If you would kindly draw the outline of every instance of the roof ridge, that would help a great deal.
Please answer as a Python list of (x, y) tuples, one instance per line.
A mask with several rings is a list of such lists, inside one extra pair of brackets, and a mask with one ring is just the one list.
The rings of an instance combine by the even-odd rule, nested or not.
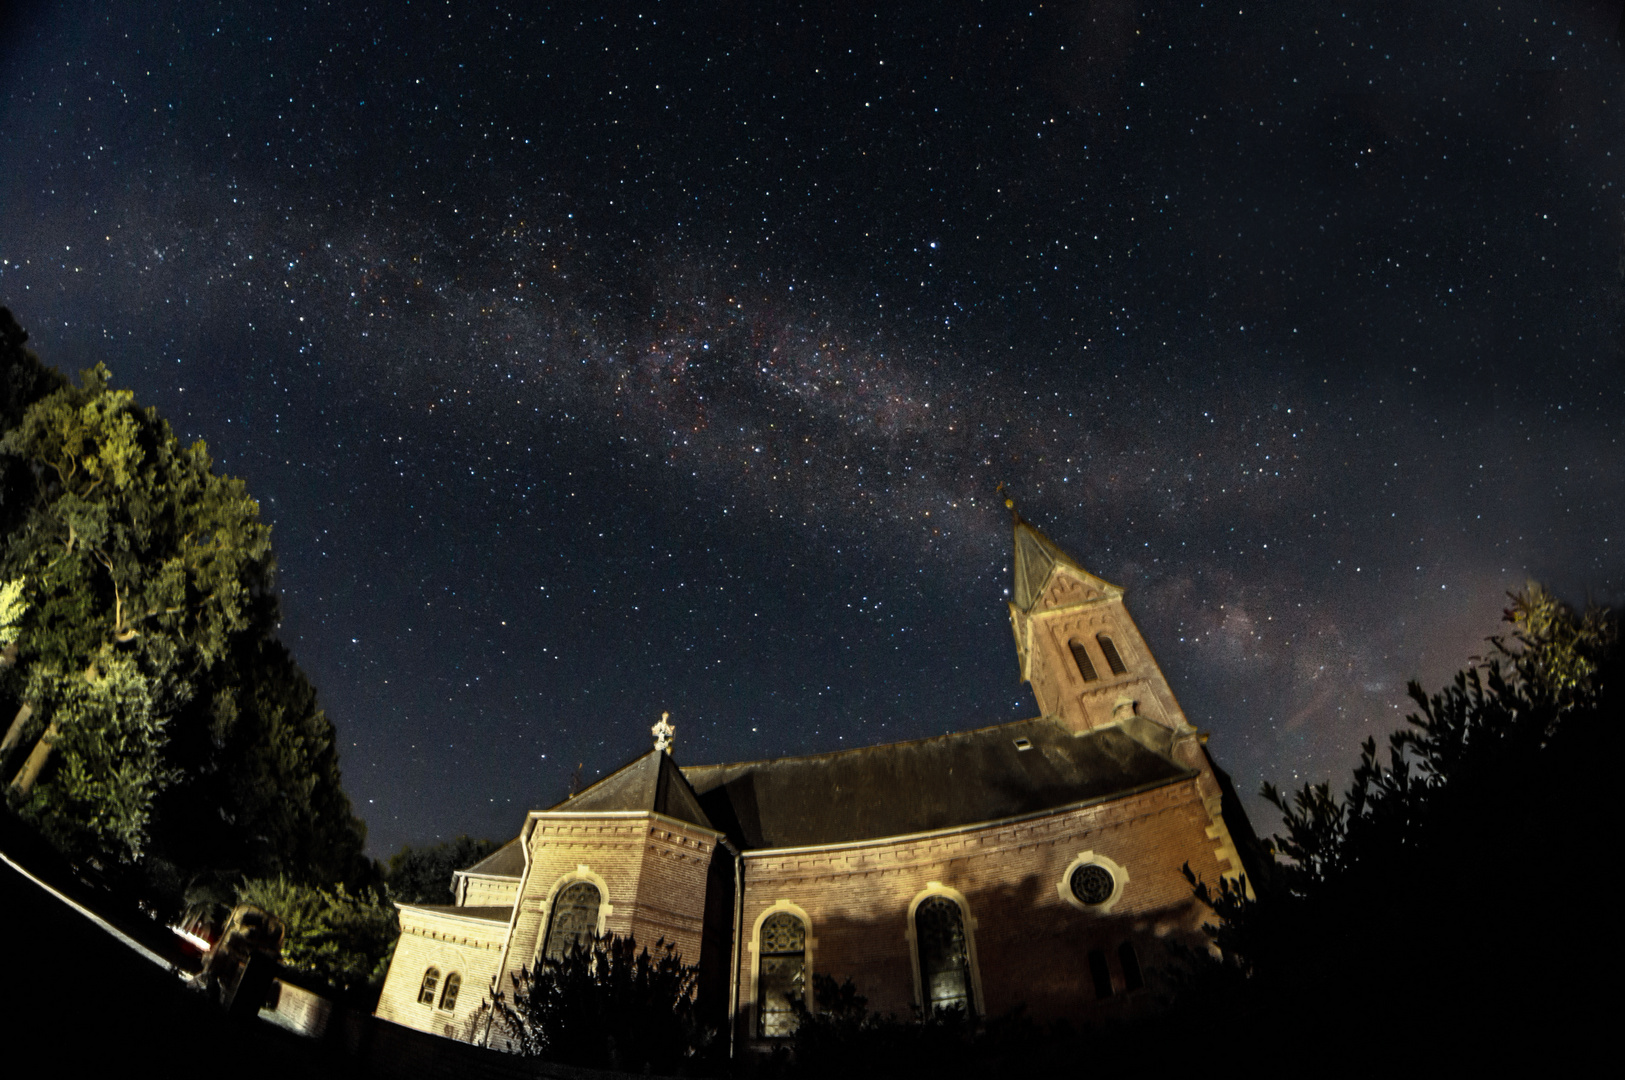
[(1020, 720), (1002, 722), (984, 726), (906, 740), (833, 750), (804, 755), (787, 755), (773, 758), (741, 760), (704, 765), (678, 766), (679, 770), (685, 772), (690, 769), (714, 769), (750, 765), (764, 765), (790, 761), (808, 761), (833, 758), (891, 747), (902, 747), (979, 734), (1003, 728), (1048, 721), (1053, 722), (1053, 718), (1046, 716), (1038, 716)]

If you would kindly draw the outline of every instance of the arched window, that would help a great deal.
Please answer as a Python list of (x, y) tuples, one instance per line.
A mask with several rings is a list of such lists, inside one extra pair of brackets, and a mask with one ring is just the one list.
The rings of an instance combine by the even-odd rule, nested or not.
[(1094, 681), (1099, 677), (1083, 642), (1073, 638), (1069, 643), (1069, 648), (1073, 656), (1078, 669), (1085, 682)]
[(1118, 954), (1126, 991), (1131, 992), (1141, 989), (1144, 984), (1143, 972), (1140, 966), (1135, 948), (1131, 941), (1124, 941), (1119, 945)]
[(426, 971), (423, 977), (418, 998), (419, 1003), (433, 1005), (440, 978), (440, 973), (437, 968), (431, 966)]
[(768, 916), (761, 926), (760, 935), (758, 983), (759, 1035), (766, 1038), (784, 1037), (794, 1034), (799, 1024), (795, 1006), (804, 999), (805, 978), (806, 926), (800, 918), (788, 911), (781, 911)]
[(1112, 639), (1102, 634), (1097, 636), (1096, 640), (1107, 663), (1113, 675), (1121, 675), (1126, 673), (1126, 667)]
[(544, 958), (556, 961), (562, 960), (576, 942), (587, 943), (597, 932), (601, 896), (596, 886), (587, 881), (577, 881), (561, 891), (554, 901), (545, 940)]
[(1093, 949), (1088, 954), (1088, 960), (1092, 979), (1097, 998), (1103, 999), (1111, 997), (1113, 993), (1112, 983), (1105, 952), (1099, 949)]
[(461, 979), (458, 973), (454, 972), (446, 976), (444, 987), (440, 1000), (440, 1009), (447, 1011), (454, 1011), (460, 988)]
[(927, 898), (916, 909), (915, 918), (921, 985), (927, 1017), (941, 1010), (958, 1009), (969, 1015), (972, 1011), (969, 954), (961, 908), (951, 898), (939, 895)]

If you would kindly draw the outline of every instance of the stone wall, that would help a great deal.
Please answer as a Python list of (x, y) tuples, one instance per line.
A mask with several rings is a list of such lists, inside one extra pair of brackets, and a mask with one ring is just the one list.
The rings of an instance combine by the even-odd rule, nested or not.
[[(472, 1037), (473, 1020), (482, 1003), (489, 998), (500, 963), (508, 925), (403, 906), (400, 910), (401, 934), (388, 970), (375, 1015), (403, 1026), (466, 1041)], [(433, 1005), (418, 1000), (425, 973), (432, 965), (440, 974)], [(453, 1010), (440, 1008), (446, 979), (455, 971), (462, 980)]]

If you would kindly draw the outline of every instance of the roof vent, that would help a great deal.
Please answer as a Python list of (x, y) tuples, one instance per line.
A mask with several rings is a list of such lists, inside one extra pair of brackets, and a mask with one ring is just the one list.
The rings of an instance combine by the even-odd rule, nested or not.
[(1023, 737), (1018, 737), (1013, 740), (1015, 747), (1020, 751), (1026, 751), (1032, 749), (1033, 745), (1030, 739)]

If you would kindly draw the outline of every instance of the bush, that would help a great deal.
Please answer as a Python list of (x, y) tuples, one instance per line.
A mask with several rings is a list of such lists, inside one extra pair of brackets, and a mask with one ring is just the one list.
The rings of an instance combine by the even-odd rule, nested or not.
[(638, 948), (634, 938), (606, 935), (575, 944), (561, 960), (540, 959), (534, 969), (524, 969), (514, 977), (512, 994), (498, 993), (492, 1004), (493, 1022), (518, 1053), (574, 1066), (671, 1074), (686, 1065), (696, 1065), (716, 1043), (715, 1032), (702, 1028), (694, 1009), (699, 970), (682, 962), (673, 945), (657, 940), (655, 957)]
[(279, 917), (286, 927), (282, 961), (289, 968), (321, 978), (342, 993), (373, 996), (380, 989), (399, 930), (395, 910), (387, 900), (370, 892), (352, 894), (342, 886), (323, 888), (277, 878), (245, 881), (237, 890), (237, 902), (253, 904)]

